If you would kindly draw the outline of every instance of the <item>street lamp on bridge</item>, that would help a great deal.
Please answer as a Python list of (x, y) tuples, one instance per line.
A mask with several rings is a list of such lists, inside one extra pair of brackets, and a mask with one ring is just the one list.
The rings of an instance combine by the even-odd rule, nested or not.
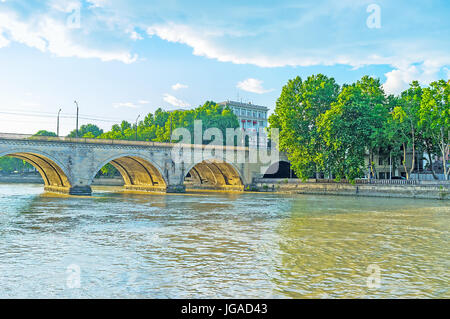
[(139, 114), (137, 118), (136, 118), (135, 133), (135, 139), (137, 142), (137, 136), (138, 124), (138, 120), (140, 117), (140, 116)]
[(60, 123), (59, 125), (60, 119), (60, 113), (62, 109), (60, 108), (58, 112), (57, 119), (57, 135), (59, 138), (59, 131)]
[(75, 99), (74, 103), (75, 103), (77, 107), (76, 120), (76, 138), (78, 138), (78, 121), (79, 111), (79, 107), (77, 102)]

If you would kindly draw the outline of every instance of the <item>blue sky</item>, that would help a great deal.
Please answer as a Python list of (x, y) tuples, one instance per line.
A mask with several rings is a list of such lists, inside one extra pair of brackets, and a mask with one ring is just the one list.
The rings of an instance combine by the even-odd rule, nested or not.
[(62, 107), (61, 133), (65, 134), (74, 128), (75, 98), (80, 104), (81, 124), (94, 123), (105, 129), (121, 119), (133, 120), (160, 107), (171, 109), (195, 107), (207, 100), (220, 101), (237, 98), (273, 108), (282, 87), (288, 80), (298, 75), (303, 78), (319, 72), (335, 78), (340, 84), (353, 82), (365, 74), (381, 78), (386, 92), (396, 94), (415, 79), (425, 85), (439, 78), (449, 79), (450, 70), (450, 2), (442, 0), (416, 1), (354, 1), (350, 0), (280, 1), (182, 1), (68, 0), (33, 1), (0, 0), (0, 132), (33, 133), (39, 129), (56, 130), (56, 112)]

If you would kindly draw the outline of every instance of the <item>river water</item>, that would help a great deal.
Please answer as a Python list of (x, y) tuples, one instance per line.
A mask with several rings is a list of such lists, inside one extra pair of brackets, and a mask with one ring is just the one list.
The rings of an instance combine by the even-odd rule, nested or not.
[(200, 193), (175, 195), (131, 194), (116, 192), (110, 188), (96, 188), (92, 197), (82, 198), (43, 194), (41, 185), (13, 185), (1, 184), (0, 192), (0, 297), (43, 298), (260, 298), (380, 298), (400, 297), (450, 298), (449, 281), (450, 239), (450, 209), (448, 201), (297, 195), (281, 195), (266, 193)]

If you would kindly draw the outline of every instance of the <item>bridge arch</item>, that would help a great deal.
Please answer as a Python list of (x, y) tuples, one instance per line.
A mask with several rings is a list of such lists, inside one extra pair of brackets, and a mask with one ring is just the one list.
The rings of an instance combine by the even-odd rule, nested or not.
[(108, 163), (114, 166), (120, 173), (124, 181), (124, 186), (126, 190), (144, 191), (165, 192), (168, 184), (163, 171), (155, 162), (139, 154), (127, 153), (113, 156), (103, 161), (96, 166), (90, 180), (93, 181), (98, 171)]
[(191, 164), (186, 171), (186, 175), (184, 181), (187, 189), (193, 190), (202, 189), (216, 190), (237, 191), (244, 191), (244, 186), (243, 179), (238, 168), (232, 164), (216, 158), (211, 158), (197, 163)]
[(44, 182), (44, 187), (46, 191), (62, 193), (70, 193), (72, 185), (70, 176), (65, 166), (54, 156), (40, 151), (21, 149), (14, 149), (4, 152), (0, 152), (0, 157), (6, 156), (20, 159), (25, 161), (37, 169), (41, 176)]

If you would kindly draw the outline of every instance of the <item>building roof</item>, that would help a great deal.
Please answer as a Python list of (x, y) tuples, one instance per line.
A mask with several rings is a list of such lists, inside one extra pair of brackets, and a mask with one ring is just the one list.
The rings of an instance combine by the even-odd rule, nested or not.
[(250, 103), (245, 103), (234, 101), (229, 100), (222, 102), (218, 103), (218, 104), (223, 105), (230, 105), (252, 109), (260, 111), (267, 111), (269, 110), (268, 107), (257, 105)]

